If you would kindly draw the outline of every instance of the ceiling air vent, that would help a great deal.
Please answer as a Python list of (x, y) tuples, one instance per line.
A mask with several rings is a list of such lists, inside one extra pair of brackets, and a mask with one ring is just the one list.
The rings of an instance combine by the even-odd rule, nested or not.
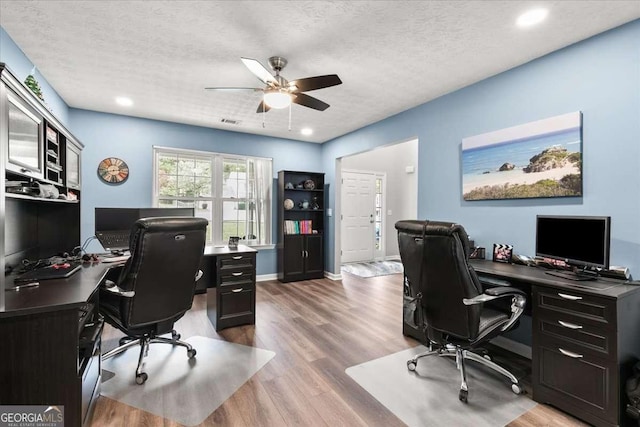
[(241, 122), (238, 120), (229, 119), (225, 118), (222, 118), (221, 121), (222, 123), (234, 125), (237, 125)]

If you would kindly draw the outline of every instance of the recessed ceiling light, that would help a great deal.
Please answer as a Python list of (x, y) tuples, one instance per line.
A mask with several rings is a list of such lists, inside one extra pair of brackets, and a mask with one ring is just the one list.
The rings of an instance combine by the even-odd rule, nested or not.
[(301, 129), (301, 134), (307, 136), (311, 135), (313, 134), (313, 130), (310, 128), (305, 128)]
[(116, 97), (116, 103), (122, 106), (128, 107), (133, 105), (133, 101), (129, 98), (120, 96), (122, 97)]
[(548, 14), (548, 10), (543, 8), (539, 8), (537, 9), (533, 9), (526, 12), (519, 16), (516, 22), (518, 26), (523, 28), (532, 26), (537, 24), (541, 22), (546, 18)]

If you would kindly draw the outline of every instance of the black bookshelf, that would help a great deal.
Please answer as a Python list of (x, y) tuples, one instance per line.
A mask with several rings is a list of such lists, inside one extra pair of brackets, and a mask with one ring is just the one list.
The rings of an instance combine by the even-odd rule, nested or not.
[(278, 279), (283, 282), (320, 278), (324, 277), (324, 215), (325, 211), (324, 182), (324, 174), (320, 173), (296, 171), (278, 171)]

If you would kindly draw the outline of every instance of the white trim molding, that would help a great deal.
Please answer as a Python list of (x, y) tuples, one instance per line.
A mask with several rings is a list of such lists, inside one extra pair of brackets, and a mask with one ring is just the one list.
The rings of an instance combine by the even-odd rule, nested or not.
[(337, 281), (342, 280), (342, 278), (341, 274), (335, 274), (331, 272), (327, 271), (325, 271), (324, 274), (325, 277), (333, 281)]
[(260, 282), (277, 280), (278, 278), (276, 273), (271, 273), (273, 274), (256, 275), (256, 282)]

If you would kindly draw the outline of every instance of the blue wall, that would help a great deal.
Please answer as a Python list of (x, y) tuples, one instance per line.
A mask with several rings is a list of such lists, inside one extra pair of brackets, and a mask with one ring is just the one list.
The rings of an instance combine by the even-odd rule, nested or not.
[[(635, 276), (640, 276), (640, 90), (640, 19), (556, 52), (323, 144), (323, 166), (328, 184), (335, 184), (335, 159), (378, 146), (415, 137), (419, 138), (419, 195), (418, 210), (420, 218), (461, 222), (479, 245), (489, 247), (494, 243), (512, 243), (517, 253), (535, 254), (535, 218), (537, 214), (608, 215), (612, 217), (611, 264), (629, 266)], [(583, 111), (583, 197), (570, 198), (467, 202), (461, 199), (460, 145), (463, 138), (573, 111)], [(327, 269), (334, 271), (334, 217), (329, 220), (327, 252)], [(335, 190), (329, 193), (331, 207), (335, 205)]]
[[(321, 145), (73, 109), (68, 109), (42, 76), (37, 76), (51, 109), (86, 146), (83, 153), (82, 234), (84, 239), (93, 232), (93, 207), (98, 206), (116, 206), (151, 205), (152, 167), (151, 146), (156, 145), (270, 157), (274, 158), (274, 172), (281, 169), (325, 171), (330, 208), (335, 206), (335, 164), (337, 158), (394, 142), (419, 137), (419, 217), (457, 221), (463, 224), (478, 244), (489, 248), (493, 242), (512, 243), (517, 253), (534, 254), (535, 214), (612, 215), (612, 264), (624, 265), (640, 276), (640, 123), (640, 24), (637, 20), (488, 79)], [(577, 198), (466, 202), (461, 199), (460, 146), (462, 138), (578, 110), (583, 112), (584, 196)], [(108, 156), (119, 156), (127, 161), (131, 169), (130, 179), (123, 186), (111, 187), (98, 181), (96, 170), (99, 161)], [(0, 27), (0, 58), (23, 80), (33, 65)], [(338, 212), (328, 219), (326, 270), (334, 271), (334, 219)], [(275, 251), (261, 251), (258, 257), (258, 274), (276, 272)]]
[[(280, 169), (319, 171), (318, 159), (321, 154), (321, 145), (317, 144), (186, 125), (70, 108), (70, 116), (73, 134), (85, 144), (82, 156), (82, 178), (81, 233), (83, 241), (94, 234), (94, 207), (152, 207), (153, 157), (152, 146), (176, 147), (197, 150), (273, 158), (274, 178)], [(124, 184), (114, 186), (103, 183), (97, 175), (97, 166), (105, 157), (119, 157), (126, 161), (130, 170), (129, 178)], [(257, 274), (271, 274), (277, 271), (275, 249), (259, 251), (257, 258)], [(273, 234), (278, 229), (275, 227), (277, 188), (274, 184), (273, 207)], [(96, 242), (87, 247), (89, 251), (102, 252), (101, 246)]]
[[(0, 27), (0, 62), (4, 62), (16, 77), (23, 82), (30, 73), (34, 65), (29, 59), (15, 43), (2, 27)], [(36, 68), (35, 79), (37, 80), (42, 91), (45, 102), (57, 119), (61, 121), (65, 126), (69, 128), (68, 106)]]

